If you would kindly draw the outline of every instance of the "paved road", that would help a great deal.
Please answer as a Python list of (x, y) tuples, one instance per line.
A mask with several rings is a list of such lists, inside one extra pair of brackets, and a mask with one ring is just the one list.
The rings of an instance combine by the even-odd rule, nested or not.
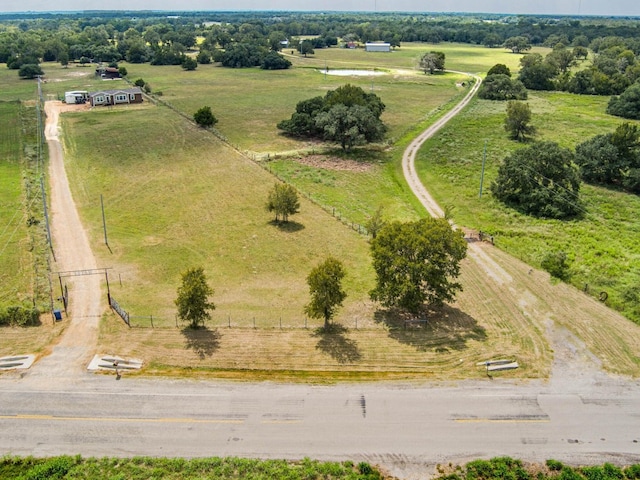
[(23, 380), (3, 381), (0, 396), (0, 453), (41, 456), (65, 453), (97, 456), (108, 455), (196, 456), (225, 455), (273, 458), (355, 459), (384, 464), (403, 478), (420, 478), (431, 472), (427, 466), (438, 462), (504, 455), (535, 461), (551, 458), (582, 463), (607, 461), (640, 462), (640, 387), (604, 376), (588, 379), (574, 391), (565, 391), (561, 383), (513, 385), (497, 381), (466, 383), (459, 386), (345, 385), (316, 387), (295, 385), (204, 383), (174, 381), (149, 381), (88, 375), (70, 389), (39, 391)]

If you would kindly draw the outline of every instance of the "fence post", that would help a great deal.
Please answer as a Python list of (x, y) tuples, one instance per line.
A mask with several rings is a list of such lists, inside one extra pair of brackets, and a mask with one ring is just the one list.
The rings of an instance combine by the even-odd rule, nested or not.
[(150, 318), (151, 322), (151, 327), (154, 328), (153, 321), (153, 317), (151, 314)]
[(280, 315), (280, 329), (282, 329), (282, 319)]
[(254, 329), (256, 328), (255, 315), (253, 318), (253, 325)]
[(228, 315), (228, 328), (231, 328), (230, 321), (230, 315)]
[(307, 317), (305, 317), (305, 323), (304, 321), (305, 325), (304, 328), (307, 329)]

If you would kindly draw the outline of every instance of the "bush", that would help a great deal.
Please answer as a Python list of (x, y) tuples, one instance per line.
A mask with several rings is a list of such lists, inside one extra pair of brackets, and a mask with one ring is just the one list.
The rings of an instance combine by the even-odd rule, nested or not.
[(140, 88), (144, 87), (146, 83), (145, 82), (142, 78), (139, 78), (135, 80), (134, 85), (140, 87)]
[(562, 280), (566, 280), (570, 277), (569, 270), (569, 265), (567, 262), (567, 256), (565, 252), (561, 251), (557, 252), (548, 252), (544, 257), (540, 266), (552, 276)]
[(193, 117), (195, 122), (200, 126), (205, 127), (210, 127), (214, 125), (218, 122), (217, 118), (214, 116), (209, 106), (205, 106), (196, 111)]
[(635, 464), (624, 469), (624, 474), (628, 480), (640, 480), (640, 464)]
[(562, 470), (563, 466), (562, 462), (552, 459), (548, 459), (546, 462), (547, 467), (552, 471), (558, 471)]
[(38, 325), (40, 313), (38, 309), (34, 308), (28, 308), (21, 306), (10, 306), (4, 310), (0, 310), (0, 326), (29, 326)]
[(37, 464), (32, 468), (21, 478), (25, 480), (52, 480), (64, 478), (69, 471), (73, 466), (74, 463), (72, 458), (67, 456), (62, 456), (60, 457), (55, 457), (47, 460), (43, 463)]
[(36, 78), (38, 76), (43, 74), (42, 68), (36, 64), (24, 64), (19, 67), (19, 75), (21, 78), (30, 79)]

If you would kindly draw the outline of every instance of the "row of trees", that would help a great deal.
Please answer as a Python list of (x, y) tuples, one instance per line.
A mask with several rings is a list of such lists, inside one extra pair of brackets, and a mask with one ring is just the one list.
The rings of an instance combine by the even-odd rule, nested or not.
[[(426, 306), (437, 305), (453, 300), (462, 287), (457, 281), (460, 271), (460, 262), (466, 255), (467, 245), (461, 231), (453, 230), (446, 219), (427, 218), (414, 222), (403, 223), (395, 221), (384, 225), (377, 236), (371, 242), (371, 251), (376, 278), (376, 285), (370, 293), (370, 298), (386, 307), (399, 308), (415, 314), (420, 313)], [(333, 318), (347, 296), (342, 284), (346, 272), (341, 261), (330, 256), (313, 268), (306, 279), (309, 287), (310, 301), (304, 306), (304, 311), (309, 317), (324, 320), (324, 329), (329, 329)], [(189, 269), (183, 273), (175, 302), (178, 310), (178, 317), (194, 328), (202, 326), (216, 306), (210, 299), (214, 291), (208, 284), (202, 267)]]
[(299, 102), (290, 119), (282, 121), (276, 126), (285, 133), (292, 136), (307, 138), (319, 138), (340, 143), (343, 150), (349, 150), (354, 146), (382, 140), (386, 131), (386, 127), (380, 118), (386, 106), (375, 93), (367, 93), (361, 88), (350, 84), (346, 84), (334, 90), (330, 91), (323, 97), (319, 96)]
[[(340, 38), (345, 43), (384, 40), (396, 47), (402, 42), (426, 42), (435, 43), (446, 41), (480, 44), (490, 47), (503, 46), (519, 53), (526, 51), (533, 45), (555, 46), (561, 44), (571, 48), (579, 59), (587, 47), (598, 53), (620, 43), (636, 55), (640, 52), (640, 29), (637, 21), (620, 19), (583, 19), (489, 15), (444, 15), (435, 18), (431, 15), (401, 14), (312, 14), (291, 13), (274, 15), (269, 13), (262, 14), (183, 12), (176, 19), (137, 11), (135, 16), (104, 12), (99, 16), (76, 14), (50, 16), (43, 14), (43, 18), (4, 15), (0, 27), (0, 62), (5, 62), (17, 69), (24, 63), (34, 64), (36, 59), (61, 62), (80, 61), (81, 57), (103, 62), (126, 60), (133, 63), (179, 64), (180, 57), (196, 46), (201, 38), (200, 48), (211, 55), (218, 49), (225, 50), (233, 44), (256, 45), (272, 51), (279, 51), (287, 39), (291, 48), (321, 48), (337, 45)], [(302, 43), (294, 39), (302, 36), (314, 36)]]

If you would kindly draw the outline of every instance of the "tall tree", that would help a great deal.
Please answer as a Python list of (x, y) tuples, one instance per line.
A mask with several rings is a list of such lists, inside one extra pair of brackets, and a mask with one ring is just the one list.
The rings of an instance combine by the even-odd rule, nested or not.
[(535, 133), (535, 127), (530, 125), (531, 117), (531, 111), (529, 105), (526, 103), (514, 100), (510, 100), (507, 104), (506, 113), (504, 124), (505, 129), (509, 134), (511, 139), (520, 141), (524, 141), (527, 135), (531, 135)]
[(573, 161), (574, 156), (570, 150), (562, 148), (553, 142), (538, 142), (528, 147), (519, 149), (505, 158), (498, 171), (498, 176), (491, 186), (491, 192), (498, 200), (526, 214), (542, 217), (559, 219), (578, 215), (582, 209), (579, 194), (581, 181), (578, 170)]
[(178, 309), (178, 317), (183, 321), (188, 321), (191, 328), (197, 328), (204, 324), (205, 320), (210, 319), (210, 311), (215, 309), (215, 304), (208, 299), (214, 294), (214, 290), (208, 285), (207, 280), (202, 267), (195, 267), (185, 271), (182, 275), (182, 282), (177, 291), (177, 296), (175, 303)]
[(435, 73), (436, 70), (441, 71), (445, 70), (445, 54), (442, 52), (431, 51), (422, 55), (419, 62), (420, 67), (426, 74), (427, 72), (431, 74)]
[(507, 38), (503, 44), (504, 48), (510, 49), (514, 53), (522, 53), (531, 49), (531, 44), (528, 38), (524, 36), (516, 36)]
[(324, 139), (339, 142), (343, 150), (349, 150), (354, 146), (381, 140), (384, 136), (386, 129), (383, 123), (367, 108), (359, 105), (355, 105), (348, 107), (343, 104), (336, 104), (327, 112), (320, 113), (316, 118), (316, 126), (324, 131)]
[(311, 299), (304, 309), (305, 313), (312, 318), (324, 319), (324, 328), (327, 329), (338, 308), (342, 305), (346, 295), (342, 288), (342, 283), (345, 273), (342, 263), (338, 260), (332, 257), (328, 257), (325, 261), (313, 268), (307, 278), (307, 283), (309, 286)]
[(427, 304), (437, 305), (454, 299), (457, 292), (462, 290), (462, 286), (456, 280), (460, 272), (460, 262), (466, 255), (467, 245), (461, 231), (452, 229), (448, 221), (443, 218), (426, 218), (415, 222), (403, 223), (396, 221), (386, 224), (371, 242), (371, 248), (374, 269), (376, 273), (376, 285), (370, 294), (372, 299), (381, 302), (384, 306), (402, 308), (414, 313), (418, 312)]
[(269, 192), (267, 202), (265, 206), (268, 212), (275, 212), (275, 221), (278, 222), (281, 218), (284, 223), (288, 222), (288, 216), (299, 212), (300, 204), (298, 193), (296, 189), (291, 185), (283, 183), (275, 183), (273, 189)]

